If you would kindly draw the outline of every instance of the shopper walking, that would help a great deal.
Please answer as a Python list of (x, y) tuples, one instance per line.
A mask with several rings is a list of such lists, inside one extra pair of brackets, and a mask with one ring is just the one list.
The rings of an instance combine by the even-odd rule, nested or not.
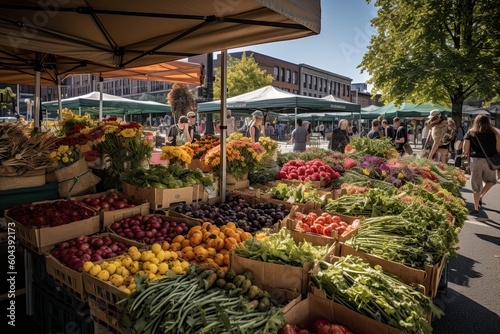
[(429, 121), (426, 121), (424, 125), (424, 127), (422, 131), (422, 149), (425, 149), (426, 143), (427, 138), (429, 133)]
[(339, 126), (333, 130), (331, 134), (329, 139), (330, 139), (329, 149), (341, 152), (341, 153), (345, 153), (345, 148), (348, 143), (349, 143), (348, 128), (348, 121), (344, 119), (343, 119), (339, 121)]
[(382, 122), (382, 128), (384, 129), (385, 137), (389, 137), (394, 144), (394, 139), (396, 134), (396, 130), (393, 125), (389, 124), (387, 120), (384, 119)]
[(196, 124), (195, 126), (196, 120), (196, 113), (192, 111), (187, 113), (188, 121), (188, 130), (191, 137), (193, 141), (195, 141), (200, 140), (200, 136), (198, 132), (197, 134), (196, 128)]
[(396, 133), (394, 139), (395, 147), (398, 152), (402, 157), (405, 153), (404, 149), (404, 145), (407, 143), (408, 139), (407, 132), (405, 127), (402, 123), (402, 121), (399, 117), (395, 117), (393, 122), (394, 126), (396, 129)]
[(232, 134), (236, 132), (238, 128), (237, 127), (234, 117), (232, 117), (232, 113), (231, 110), (227, 110), (226, 119), (226, 124), (227, 128), (226, 133), (228, 138), (231, 134)]
[(264, 116), (262, 112), (258, 110), (253, 113), (252, 112), (253, 119), (251, 125), (249, 129), (248, 137), (251, 138), (253, 143), (258, 143), (261, 136), (265, 137), (265, 130), (263, 124), (263, 120)]
[(309, 134), (306, 129), (302, 126), (303, 124), (302, 120), (298, 118), (297, 123), (297, 128), (292, 131), (291, 138), (293, 145), (293, 151), (305, 151), (306, 149), (306, 143), (309, 142)]
[(495, 152), (500, 153), (500, 134), (495, 131), (486, 115), (480, 115), (475, 118), (472, 126), (464, 138), (464, 154), (468, 160), (468, 168), (471, 175), (471, 185), (473, 193), (474, 205), (474, 210), (470, 213), (473, 215), (479, 213), (479, 209), (482, 205), (482, 199), (489, 190), (496, 182), (496, 175), (497, 171), (491, 169), (488, 164), (486, 157), (493, 157)]
[(429, 118), (430, 122), (429, 124), (432, 125), (431, 136), (432, 136), (433, 144), (429, 155), (429, 159), (433, 159), (435, 152), (439, 153), (440, 157), (440, 160), (444, 165), (447, 161), (448, 149), (448, 145), (444, 144), (443, 140), (448, 128), (448, 124), (447, 120), (442, 118), (440, 111), (435, 109), (430, 112)]

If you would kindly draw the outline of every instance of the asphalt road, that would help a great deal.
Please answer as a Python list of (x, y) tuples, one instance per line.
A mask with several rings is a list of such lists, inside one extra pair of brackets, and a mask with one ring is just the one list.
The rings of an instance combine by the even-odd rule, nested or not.
[[(459, 249), (457, 258), (451, 258), (448, 265), (448, 287), (440, 292), (434, 301), (446, 314), (442, 318), (433, 321), (432, 326), (436, 334), (447, 333), (486, 333), (496, 334), (500, 333), (500, 184), (496, 184), (484, 198), (483, 208), (478, 216), (469, 216), (459, 236)], [(473, 210), (472, 194), (469, 181), (462, 190), (462, 194), (467, 203), (467, 209)]]

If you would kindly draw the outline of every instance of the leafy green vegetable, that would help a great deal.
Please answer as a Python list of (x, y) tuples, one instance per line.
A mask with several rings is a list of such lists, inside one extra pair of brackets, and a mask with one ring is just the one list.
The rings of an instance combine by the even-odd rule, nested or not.
[(201, 184), (206, 187), (213, 185), (213, 176), (198, 169), (184, 169), (180, 166), (176, 164), (172, 164), (168, 168), (162, 165), (154, 165), (149, 169), (145, 169), (141, 167), (125, 173), (122, 173), (120, 177), (122, 181), (139, 187), (148, 188), (170, 189), (193, 186), (197, 184)]
[(331, 249), (327, 246), (321, 247), (312, 245), (306, 241), (300, 242), (298, 247), (291, 236), (290, 231), (285, 228), (278, 233), (272, 234), (265, 238), (260, 240), (254, 239), (246, 239), (245, 244), (239, 243), (235, 250), (236, 255), (246, 258), (259, 261), (293, 266), (302, 267), (304, 263), (310, 262), (314, 262), (324, 257)]
[(320, 196), (317, 191), (312, 188), (312, 182), (309, 181), (304, 184), (296, 185), (288, 185), (285, 183), (281, 183), (271, 189), (270, 192), (274, 198), (292, 203), (301, 203), (312, 202), (323, 203), (326, 201), (325, 196)]
[(340, 304), (355, 311), (408, 333), (420, 333), (429, 334), (433, 331), (426, 319), (427, 311), (440, 318), (444, 314), (438, 307), (433, 304), (430, 298), (415, 290), (390, 274), (384, 273), (379, 265), (372, 268), (360, 258), (349, 255), (341, 258), (332, 265), (322, 263), (323, 267), (315, 274), (310, 279), (316, 287), (326, 293), (327, 297)]

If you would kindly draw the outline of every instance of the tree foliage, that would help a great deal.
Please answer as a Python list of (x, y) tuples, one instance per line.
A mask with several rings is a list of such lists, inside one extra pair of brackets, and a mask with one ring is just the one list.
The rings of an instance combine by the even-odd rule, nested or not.
[[(260, 69), (252, 54), (248, 57), (244, 51), (241, 59), (228, 56), (227, 75), (227, 82), (228, 92), (227, 97), (233, 97), (266, 86), (271, 85), (273, 80), (273, 76), (269, 74), (264, 70)], [(216, 73), (214, 85), (214, 100), (220, 100), (221, 96), (221, 72), (219, 67), (215, 71)]]
[(4, 89), (0, 88), (0, 108), (3, 109), (9, 109), (14, 110), (14, 103), (16, 100), (16, 95), (13, 91), (11, 87), (5, 87)]
[(175, 117), (176, 121), (182, 116), (187, 114), (190, 110), (195, 110), (196, 106), (195, 100), (193, 95), (186, 84), (176, 83), (170, 92), (167, 97), (168, 102), (172, 109), (172, 113)]
[(374, 84), (374, 91), (381, 90), (385, 101), (399, 103), (406, 101), (416, 103), (424, 103), (431, 101), (452, 107), (452, 116), (457, 122), (461, 122), (461, 113), (464, 100), (472, 95), (488, 100), (494, 97), (500, 90), (500, 46), (499, 28), (500, 8), (498, 0), (376, 0), (375, 5), (378, 9), (377, 17), (372, 20), (372, 24), (377, 30), (359, 67), (371, 75), (370, 83)]

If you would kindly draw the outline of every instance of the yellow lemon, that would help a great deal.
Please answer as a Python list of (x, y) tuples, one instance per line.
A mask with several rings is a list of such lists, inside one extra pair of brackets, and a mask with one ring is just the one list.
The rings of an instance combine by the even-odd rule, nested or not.
[(109, 264), (109, 263), (105, 261), (106, 262), (103, 262), (99, 265), (101, 265), (101, 269), (104, 270), (106, 270)]
[(175, 252), (170, 252), (170, 260), (176, 260), (178, 258), (178, 254)]
[(93, 276), (97, 276), (97, 275), (101, 270), (101, 266), (99, 265), (95, 265), (90, 269), (89, 273)]
[(128, 268), (133, 261), (131, 257), (125, 257), (121, 262), (123, 266)]
[(122, 290), (128, 294), (131, 294), (131, 291), (129, 289), (126, 288)]
[(158, 269), (157, 265), (155, 264), (151, 264), (149, 269), (150, 273), (155, 274), (156, 274), (156, 273)]
[(147, 261), (148, 262), (144, 262), (142, 266), (142, 269), (146, 271), (149, 270), (150, 266), (151, 266), (151, 262)]
[(175, 266), (172, 268), (172, 272), (176, 273), (174, 274), (179, 274), (183, 273), (183, 269), (179, 266)]
[(133, 246), (128, 249), (128, 254), (132, 255), (133, 253), (138, 252), (138, 250), (136, 246)]
[(109, 273), (109, 274), (113, 275), (115, 273), (116, 269), (116, 265), (112, 263), (110, 264), (106, 267), (106, 269)]
[(126, 277), (130, 275), (130, 274), (129, 270), (125, 269), (123, 269), (121, 275), (124, 277)]
[(164, 262), (162, 263), (160, 263), (158, 267), (158, 270), (160, 274), (166, 274), (164, 273), (168, 272), (169, 268), (168, 264)]
[(155, 256), (156, 259), (158, 259), (159, 263), (163, 262), (165, 259), (165, 251), (162, 250), (158, 252)]
[(156, 264), (156, 265), (160, 263), (160, 262), (157, 258), (153, 258), (150, 260), (151, 264)]
[(181, 266), (183, 270), (184, 270), (189, 267), (189, 262), (185, 261), (181, 263)]
[(136, 284), (135, 283), (131, 283), (128, 287), (129, 290), (134, 290), (136, 288)]
[(83, 270), (86, 272), (89, 272), (90, 270), (94, 265), (91, 261), (86, 261), (88, 262), (85, 262), (83, 266)]
[(160, 244), (157, 243), (152, 245), (151, 250), (155, 255), (159, 253), (161, 250), (162, 252), (162, 248)]
[(100, 280), (107, 281), (109, 279), (109, 275), (110, 276), (108, 271), (106, 270), (102, 270), (97, 274), (97, 278), (102, 279)]
[(120, 276), (118, 276), (118, 278), (117, 276), (113, 282), (114, 285), (118, 287), (119, 286), (123, 284), (124, 278)]
[(142, 255), (140, 252), (135, 252), (131, 254), (131, 257), (133, 261), (139, 261), (141, 259)]
[(120, 266), (116, 268), (115, 274), (122, 275), (123, 270), (125, 270), (127, 269), (122, 266)]

